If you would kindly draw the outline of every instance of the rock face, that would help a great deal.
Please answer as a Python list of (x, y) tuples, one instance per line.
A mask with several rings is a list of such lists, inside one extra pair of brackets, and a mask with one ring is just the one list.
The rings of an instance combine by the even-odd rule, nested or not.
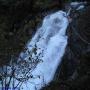
[(68, 39), (68, 43), (65, 54), (63, 57), (62, 64), (58, 68), (56, 76), (55, 75), (55, 80), (48, 86), (43, 90), (89, 90), (90, 88), (89, 84), (90, 82), (90, 62), (89, 64), (90, 56), (90, 29), (89, 24), (90, 26), (90, 7), (88, 7), (82, 12), (78, 12), (78, 17), (74, 17), (75, 13), (73, 16), (72, 14), (73, 21), (71, 22), (69, 27), (68, 28), (67, 33), (69, 38)]

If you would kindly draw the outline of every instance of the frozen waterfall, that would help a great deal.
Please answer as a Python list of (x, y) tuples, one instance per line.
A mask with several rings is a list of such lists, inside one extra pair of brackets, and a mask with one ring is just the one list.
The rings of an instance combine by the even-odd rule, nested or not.
[(45, 85), (46, 85), (53, 80), (54, 75), (57, 68), (61, 61), (63, 54), (64, 54), (67, 43), (66, 29), (67, 29), (68, 24), (68, 20), (66, 16), (66, 13), (62, 11), (58, 11), (58, 12), (52, 14), (45, 17), (43, 21), (42, 25), (37, 31), (35, 35), (32, 39), (30, 43), (29, 41), (27, 45), (28, 50), (26, 50), (26, 52), (22, 52), (21, 55), (22, 58), (24, 58), (24, 60), (28, 60), (28, 51), (32, 50), (32, 47), (33, 49), (35, 45), (37, 48), (36, 55), (33, 54), (32, 57), (34, 58), (39, 55), (39, 58), (43, 61), (39, 63), (38, 63), (36, 67), (32, 72), (33, 77), (37, 76), (41, 76), (38, 78), (33, 78), (28, 80), (27, 82), (23, 83), (22, 88), (23, 86), (23, 90), (35, 90), (35, 88), (37, 88), (36, 90), (38, 90), (44, 86)]
[(70, 5), (69, 9), (67, 13), (63, 11), (59, 11), (52, 14), (46, 16), (43, 21), (41, 27), (37, 29), (37, 31), (33, 38), (27, 43), (24, 51), (22, 52), (21, 53), (18, 59), (14, 63), (12, 58), (10, 64), (1, 68), (0, 69), (0, 77), (2, 77), (2, 82), (0, 79), (0, 90), (2, 89), (3, 90), (39, 90), (46, 85), (48, 85), (53, 79), (56, 71), (61, 62), (63, 56), (65, 51), (65, 49), (67, 45), (67, 41), (68, 37), (66, 36), (66, 32), (68, 24), (69, 24), (69, 19), (66, 17), (70, 15), (72, 9), (77, 10), (82, 10), (86, 4), (86, 2), (71, 2)]
[[(13, 90), (18, 90), (19, 87), (19, 90), (39, 90), (46, 85), (47, 85), (53, 80), (55, 73), (57, 69), (60, 64), (62, 57), (64, 54), (67, 43), (67, 39), (68, 37), (66, 35), (66, 30), (69, 23), (67, 17), (66, 13), (63, 11), (58, 11), (58, 12), (48, 15), (44, 18), (42, 25), (37, 31), (34, 37), (28, 42), (26, 46), (26, 50), (22, 52), (21, 53), (17, 63), (13, 64), (11, 64), (11, 66), (4, 67), (5, 70), (7, 70), (8, 74), (6, 78), (2, 80), (4, 81), (2, 82), (8, 83), (10, 88), (8, 89)], [(2, 86), (3, 90), (4, 88), (6, 84), (5, 84)], [(12, 73), (14, 73), (14, 75), (12, 78)], [(11, 88), (16, 88), (14, 89), (10, 89)], [(1, 87), (1, 83), (0, 86)], [(7, 90), (6, 88), (5, 90)]]

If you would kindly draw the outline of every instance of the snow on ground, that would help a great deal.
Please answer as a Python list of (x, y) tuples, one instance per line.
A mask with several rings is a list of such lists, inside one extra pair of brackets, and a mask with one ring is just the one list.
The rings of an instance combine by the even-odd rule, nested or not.
[(77, 9), (75, 10), (80, 10), (84, 8), (86, 6), (84, 5), (88, 3), (86, 2), (71, 2), (71, 4), (70, 4), (72, 8)]

